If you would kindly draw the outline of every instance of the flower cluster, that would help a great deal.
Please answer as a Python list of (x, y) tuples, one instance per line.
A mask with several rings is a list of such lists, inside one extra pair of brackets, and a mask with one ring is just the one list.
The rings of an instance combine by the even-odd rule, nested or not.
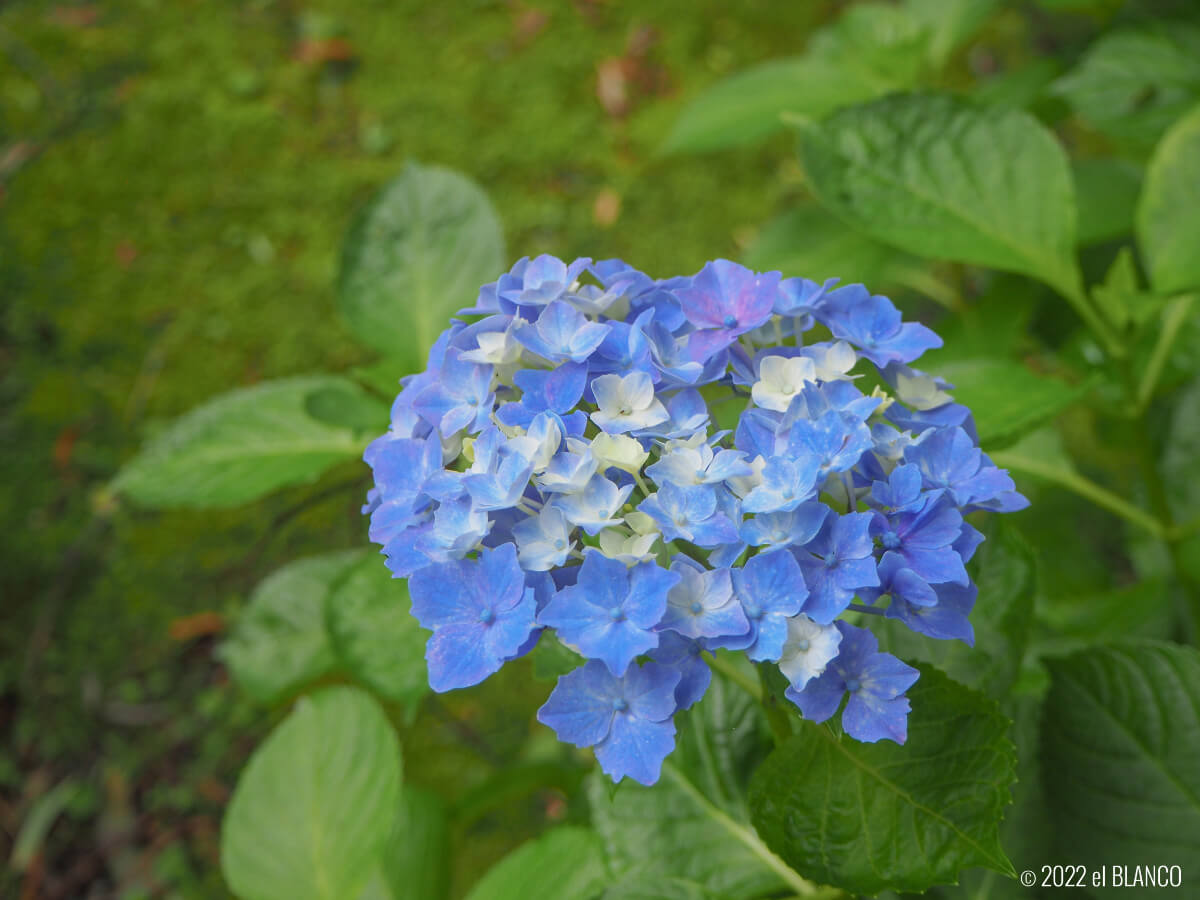
[(653, 784), (674, 744), (673, 714), (699, 701), (709, 685), (712, 651), (743, 651), (751, 661), (777, 664), (790, 683), (786, 693), (808, 719), (824, 722), (841, 708), (844, 732), (862, 741), (904, 740), (914, 669), (879, 649), (867, 615), (884, 615), (932, 638), (974, 640), (968, 617), (977, 593), (964, 567), (983, 537), (963, 516), (974, 510), (1011, 511), (1026, 505), (1008, 476), (979, 450), (971, 414), (946, 393), (949, 385), (908, 365), (942, 340), (921, 324), (905, 323), (893, 303), (862, 288), (759, 273), (720, 259), (693, 276), (655, 280), (617, 260), (565, 262), (544, 256), (521, 260), (454, 320), (432, 349), (426, 371), (406, 379), (392, 410), (391, 429), (365, 451), (376, 481), (367, 501), (371, 533), (395, 576), (409, 578), (413, 614), (431, 633), (426, 654), (431, 685), (437, 692), (474, 685), (529, 650), (550, 631), (587, 661), (561, 678), (538, 717), (565, 741), (592, 749), (607, 774)]

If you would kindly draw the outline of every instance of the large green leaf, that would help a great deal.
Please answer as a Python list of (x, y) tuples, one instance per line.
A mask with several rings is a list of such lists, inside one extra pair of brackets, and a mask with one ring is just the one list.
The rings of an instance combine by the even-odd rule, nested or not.
[(1170, 129), (1156, 148), (1148, 169), (1137, 213), (1137, 233), (1140, 248), (1154, 288), (1164, 294), (1200, 288), (1200, 198), (1200, 105)]
[(1087, 650), (1049, 663), (1052, 682), (1045, 709), (1042, 731), (1042, 766), (1044, 786), (1056, 824), (1060, 858), (1091, 867), (1182, 865), (1186, 875), (1200, 858), (1200, 684), (1200, 653), (1191, 648), (1146, 640)]
[(861, 232), (917, 255), (1008, 270), (1036, 277), (1068, 294), (1079, 295), (1079, 276), (1073, 256), (1076, 222), (1072, 179), (1065, 154), (1052, 135), (1032, 117), (1021, 111), (976, 108), (947, 95), (896, 95), (838, 112), (822, 123), (801, 126), (801, 158), (819, 201)]
[(1147, 28), (1114, 31), (1098, 39), (1077, 66), (1054, 85), (1054, 90), (1068, 101), (1077, 114), (1101, 132), (1145, 146), (1152, 145), (1172, 121), (1200, 97), (1200, 27), (1178, 22), (1168, 26), (1160, 24)]
[(940, 67), (956, 49), (978, 31), (998, 5), (998, 0), (905, 0), (904, 7), (914, 20), (930, 30), (928, 53), (931, 61), (935, 67)]
[(970, 616), (977, 642), (972, 648), (959, 641), (936, 640), (914, 632), (897, 620), (885, 619), (875, 625), (882, 648), (906, 660), (931, 663), (961, 683), (997, 698), (1005, 696), (1017, 679), (1030, 636), (1033, 621), (1036, 563), (1033, 551), (1012, 525), (994, 517), (986, 530), (987, 538), (968, 567), (978, 589), (978, 598)]
[(228, 639), (220, 647), (219, 654), (239, 686), (255, 699), (264, 703), (274, 702), (331, 671), (337, 662), (325, 628), (325, 604), (332, 587), (348, 569), (363, 557), (365, 551), (352, 549), (293, 561), (271, 574), (256, 587), (237, 620)]
[(608, 881), (600, 839), (592, 830), (580, 827), (560, 826), (525, 844), (509, 854), (485, 874), (468, 895), (467, 900), (591, 900), (601, 893)]
[(333, 464), (358, 457), (367, 443), (351, 429), (315, 418), (308, 409), (310, 398), (333, 390), (341, 396), (362, 395), (362, 388), (337, 376), (308, 376), (270, 381), (224, 394), (187, 413), (150, 441), (117, 475), (112, 488), (146, 506), (221, 507), (245, 503), (286, 485), (313, 481)]
[(428, 635), (410, 614), (410, 603), (406, 581), (394, 579), (380, 556), (370, 554), (347, 571), (326, 597), (326, 621), (334, 650), (345, 666), (360, 681), (388, 699), (403, 703), (410, 703), (421, 698), (429, 689), (424, 652)]
[(438, 794), (406, 785), (401, 789), (398, 812), (393, 823), (390, 838), (383, 846), (380, 855), (380, 870), (389, 894), (395, 900), (445, 900), (448, 895), (451, 857), (448, 814)]
[(795, 876), (760, 840), (749, 823), (744, 792), (746, 778), (761, 755), (763, 722), (758, 704), (716, 677), (701, 704), (675, 718), (679, 730), (675, 754), (667, 759), (660, 783), (650, 788), (623, 783), (613, 792), (607, 779), (598, 773), (587, 782), (594, 826), (603, 839), (613, 879), (620, 885), (642, 885), (673, 877), (688, 879), (726, 900), (753, 899), (785, 887)]
[(409, 163), (400, 176), (388, 184), (357, 217), (344, 241), (338, 287), (340, 308), (355, 333), (374, 348), (418, 362), (456, 310), (474, 304), (480, 285), (497, 280), (504, 264), (505, 252), (501, 225), (483, 189), (463, 175), (443, 168)]
[(937, 373), (954, 385), (953, 397), (970, 408), (975, 418), (981, 446), (986, 450), (1002, 449), (1052, 419), (1090, 390), (1090, 382), (1072, 385), (1057, 379), (1036, 374), (1027, 367), (1017, 362), (1004, 359), (979, 358), (943, 364)]
[(872, 895), (884, 889), (922, 891), (935, 884), (956, 881), (960, 870), (978, 865), (1009, 874), (1014, 871), (999, 842), (999, 825), (1015, 778), (1016, 754), (1006, 734), (1008, 722), (994, 702), (953, 681), (935, 669), (923, 666), (919, 681), (907, 692), (912, 704), (906, 744), (858, 742), (823, 725), (803, 722), (799, 733), (777, 748), (755, 774), (749, 791), (754, 823), (767, 844), (804, 876), (857, 893)]
[(294, 710), (254, 753), (240, 777), (221, 827), (221, 869), (233, 892), (245, 900), (343, 900), (357, 896), (373, 872), (394, 821), (401, 778), (400, 749), (396, 735), (381, 709), (366, 693), (351, 687), (332, 687), (298, 701)]
[(784, 127), (783, 114), (821, 116), (837, 108), (876, 96), (881, 87), (831, 58), (806, 56), (767, 62), (735, 74), (715, 83), (685, 106), (664, 142), (662, 152), (697, 152), (753, 143)]

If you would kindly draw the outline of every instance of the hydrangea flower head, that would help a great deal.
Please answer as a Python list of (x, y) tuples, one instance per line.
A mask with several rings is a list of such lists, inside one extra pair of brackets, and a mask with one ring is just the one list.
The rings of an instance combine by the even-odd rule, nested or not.
[(946, 383), (909, 365), (941, 339), (922, 324), (906, 323), (890, 300), (862, 288), (754, 272), (727, 260), (711, 261), (693, 276), (656, 280), (617, 260), (565, 262), (544, 256), (518, 261), (453, 321), (431, 350), (426, 371), (407, 378), (393, 406), (391, 428), (364, 453), (376, 479), (363, 512), (394, 576), (409, 578), (415, 616), (431, 633), (425, 654), (434, 691), (474, 686), (542, 640), (556, 639), (585, 657), (585, 664), (562, 677), (537, 717), (567, 743), (592, 748), (604, 772), (652, 785), (674, 745), (673, 715), (701, 700), (710, 683), (712, 653), (743, 653), (759, 666), (778, 666), (789, 683), (786, 695), (806, 718), (823, 722), (839, 713), (845, 733), (861, 741), (905, 740), (914, 669), (879, 649), (870, 618), (890, 618), (932, 639), (974, 642), (969, 616), (978, 596), (965, 567), (983, 537), (963, 516), (976, 510), (1011, 511), (1028, 504), (978, 446), (969, 409), (953, 401)]

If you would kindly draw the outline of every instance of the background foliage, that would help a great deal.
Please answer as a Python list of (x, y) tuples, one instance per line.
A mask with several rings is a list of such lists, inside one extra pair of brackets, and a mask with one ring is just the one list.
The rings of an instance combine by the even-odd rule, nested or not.
[[(651, 877), (683, 896), (758, 896), (782, 884), (746, 823), (770, 818), (755, 784), (721, 784), (695, 762), (715, 752), (742, 761), (747, 748), (682, 745), (679, 773), (663, 784), (689, 828), (686, 845), (726, 854), (706, 885), (664, 864), (674, 848), (647, 853), (638, 788), (608, 794), (532, 720), (549, 683), (528, 688), (543, 654), (462, 695), (424, 697), (421, 678), (392, 666), (381, 633), (419, 644), (423, 634), (380, 597), (397, 588), (364, 543), (362, 465), (340, 461), (313, 483), (307, 473), (349, 456), (382, 421), (371, 388), (417, 366), (441, 315), (418, 322), (406, 348), (381, 331), (373, 278), (337, 277), (344, 234), (360, 209), (343, 273), (396, 266), (365, 251), (371, 233), (425, 262), (430, 248), (461, 264), (464, 285), (490, 279), (515, 255), (620, 256), (654, 274), (691, 271), (718, 255), (813, 278), (863, 279), (942, 331), (947, 347), (928, 360), (978, 412), (984, 446), (1020, 474), (1034, 508), (981, 550), (981, 635), (979, 652), (936, 661), (957, 680), (1002, 699), (1017, 747), (1039, 747), (1059, 772), (1096, 726), (1085, 707), (1120, 708), (1110, 674), (1133, 665), (1143, 701), (1120, 719), (1133, 722), (1195, 666), (1194, 652), (1159, 643), (1106, 660), (1062, 655), (1117, 638), (1192, 639), (1178, 580), (1200, 579), (1198, 539), (1173, 543), (1175, 562), (1137, 512), (1194, 517), (1200, 324), (1174, 294), (1194, 288), (1195, 234), (1177, 226), (1196, 201), (1197, 168), (1200, 27), (1188, 2), (979, 3), (882, 5), (741, 3), (289, 3), (9, 4), (0, 10), (0, 270), (5, 538), (0, 565), (5, 617), (0, 682), (0, 833), (11, 847), (0, 889), (71, 897), (90, 884), (112, 896), (222, 896), (218, 825), (252, 748), (325, 773), (336, 763), (284, 750), (334, 726), (363, 732), (389, 782), (362, 799), (396, 830), (451, 849), (453, 870), (411, 874), (435, 853), (385, 854), (393, 870), (349, 866), (345, 877), (384, 897), (395, 882), (490, 898), (532, 866), (575, 855), (579, 897), (604, 866), (630, 898)], [(1060, 836), (1129, 811), (1067, 779), (1043, 797), (1034, 754), (1019, 754), (1017, 800), (1002, 839), (1018, 870), (1043, 861), (1109, 860), (1112, 834), (1056, 847), (1044, 810)], [(412, 160), (458, 170), (483, 187), (499, 217), (473, 216), (470, 261), (431, 234), (409, 233), (365, 205)], [(1102, 734), (1116, 764), (1197, 773), (1171, 750), (1194, 745), (1196, 723), (1183, 720), (1161, 746)], [(240, 433), (260, 442), (274, 481), (249, 484), (216, 452)], [(1158, 371), (1148, 393), (1128, 391), (1102, 351), (1117, 340), (1130, 344), (1135, 372)], [(999, 186), (970, 208), (914, 207), (1000, 171)], [(226, 852), (226, 883), (244, 893), (276, 875)], [(988, 113), (956, 102), (880, 96), (904, 88), (971, 90)], [(1083, 284), (1099, 285), (1100, 337), (1079, 331)], [(383, 210), (446, 208), (399, 181)], [(921, 129), (961, 140), (955, 157), (922, 159)], [(187, 442), (165, 423), (234, 386), (221, 411), (189, 413)], [(302, 686), (350, 680), (369, 688), (327, 687), (312, 694), (261, 744)], [(979, 896), (1008, 896), (1003, 875), (970, 873)], [(252, 763), (242, 778), (267, 795), (281, 788)], [(262, 428), (264, 408), (293, 426), (302, 408), (303, 433)], [(1183, 806), (1170, 831), (1195, 834), (1195, 807)], [(1134, 508), (1096, 507), (1082, 482)], [(218, 509), (151, 511), (186, 496)], [(232, 804), (225, 835), (257, 826)], [(1171, 494), (1156, 497), (1145, 459), (1160, 467)], [(698, 715), (744, 716), (733, 701), (709, 704)], [(178, 470), (144, 456), (115, 475), (144, 443)], [(545, 832), (488, 875), (478, 877), (525, 838)], [(346, 802), (316, 782), (312, 804)], [(401, 731), (402, 765), (379, 708)], [(1150, 784), (1161, 807), (1175, 803), (1168, 786)], [(1045, 693), (1050, 727), (1040, 729), (1036, 698)]]

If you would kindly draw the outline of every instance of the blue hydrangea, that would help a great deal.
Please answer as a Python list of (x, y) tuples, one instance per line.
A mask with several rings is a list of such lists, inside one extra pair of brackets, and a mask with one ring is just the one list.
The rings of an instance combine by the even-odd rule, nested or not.
[(778, 666), (789, 683), (786, 695), (806, 718), (822, 722), (841, 712), (842, 729), (858, 741), (905, 740), (914, 669), (878, 649), (870, 617), (888, 617), (931, 639), (974, 642), (969, 614), (978, 596), (965, 567), (983, 537), (963, 516), (979, 511), (1007, 512), (1027, 506), (1010, 478), (980, 450), (970, 411), (952, 399), (950, 385), (909, 365), (942, 342), (930, 328), (903, 320), (893, 303), (862, 288), (754, 272), (727, 260), (712, 261), (694, 276), (655, 280), (618, 260), (565, 262), (545, 256), (518, 261), (454, 320), (432, 348), (425, 372), (406, 378), (392, 409), (391, 428), (365, 451), (376, 481), (364, 510), (393, 575), (409, 579), (415, 617), (431, 632), (426, 655), (432, 689), (442, 691), (475, 685), (543, 640), (558, 639), (587, 661), (561, 678), (538, 717), (565, 742), (592, 749), (606, 774), (652, 784), (674, 745), (674, 714), (698, 702), (709, 688), (713, 652), (743, 653), (760, 666)]

